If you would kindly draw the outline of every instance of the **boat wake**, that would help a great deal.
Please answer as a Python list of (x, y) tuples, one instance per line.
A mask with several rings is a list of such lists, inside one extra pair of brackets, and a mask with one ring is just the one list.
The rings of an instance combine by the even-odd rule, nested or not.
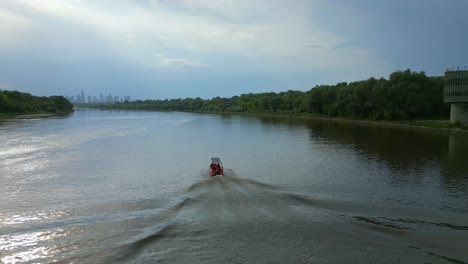
[[(360, 205), (349, 206), (349, 203), (332, 202), (304, 195), (287, 192), (279, 187), (229, 174), (228, 176), (218, 176), (201, 180), (188, 187), (185, 193), (178, 202), (166, 210), (163, 215), (150, 217), (143, 222), (151, 225), (140, 230), (140, 234), (105, 255), (112, 255), (114, 262), (133, 262), (138, 263), (147, 261), (170, 262), (184, 262), (187, 258), (192, 263), (210, 263), (231, 262), (250, 263), (267, 262), (273, 259), (280, 263), (310, 262), (316, 256), (326, 256), (332, 258), (333, 254), (329, 247), (348, 252), (352, 259), (359, 260), (363, 247), (370, 249), (365, 252), (378, 262), (387, 262), (396, 254), (407, 253), (408, 259), (447, 260), (454, 260), (464, 264), (457, 248), (442, 250), (433, 246), (434, 241), (418, 228), (419, 224), (464, 230), (468, 227), (459, 225), (421, 223), (415, 220), (364, 215), (360, 214), (358, 209)], [(379, 251), (372, 251), (377, 237), (379, 238)], [(368, 213), (370, 208), (360, 208)], [(401, 239), (404, 243), (394, 243)], [(340, 259), (345, 262), (350, 260)]]
[[(46, 225), (39, 222), (30, 230), (38, 230), (35, 245), (32, 240), (30, 245), (39, 246), (46, 241), (54, 245), (51, 249), (43, 246), (45, 253), (55, 249), (54, 261), (89, 263), (188, 263), (303, 263), (318, 262), (322, 259), (332, 259), (338, 262), (362, 262), (371, 259), (378, 263), (392, 262), (393, 256), (402, 254), (410, 262), (449, 262), (462, 263), (468, 262), (461, 247), (465, 244), (468, 227), (461, 224), (411, 217), (397, 208), (375, 209), (375, 205), (346, 201), (333, 201), (310, 195), (293, 193), (280, 187), (241, 177), (226, 169), (226, 176), (203, 177), (185, 189), (176, 200), (166, 199), (151, 199), (92, 208), (87, 207), (85, 211), (76, 210), (68, 213), (71, 217), (64, 216), (53, 224)], [(0, 237), (0, 250), (14, 246), (15, 241), (28, 239), (31, 235)], [(450, 238), (455, 243), (445, 246), (439, 242)], [(440, 230), (438, 238), (431, 236), (433, 229)], [(457, 231), (459, 235), (444, 236), (449, 231)], [(335, 257), (335, 250), (339, 250), (343, 253)], [(77, 219), (75, 215), (88, 216)]]

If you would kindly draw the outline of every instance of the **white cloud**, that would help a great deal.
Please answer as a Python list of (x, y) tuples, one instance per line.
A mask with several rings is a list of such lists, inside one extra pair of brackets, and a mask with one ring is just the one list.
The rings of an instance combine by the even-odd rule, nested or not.
[(166, 57), (166, 56), (162, 54), (157, 53), (151, 55), (157, 58), (157, 60), (152, 62), (147, 62), (145, 63), (146, 65), (159, 68), (164, 67), (176, 68), (181, 67), (203, 67), (208, 66), (208, 64), (200, 62), (201, 61), (193, 60), (188, 58), (176, 57)]
[(12, 12), (7, 9), (2, 9), (0, 5), (0, 47), (7, 48), (16, 48), (22, 46), (29, 32), (29, 28), (33, 26), (32, 25), (29, 20), (29, 19), (20, 14)]
[(128, 41), (132, 42), (144, 39), (131, 33), (127, 33), (126, 36), (126, 37), (128, 40)]
[(185, 58), (165, 58), (161, 60), (162, 63), (168, 65), (175, 65), (192, 66), (207, 66), (207, 64), (203, 64), (203, 63)]
[[(340, 49), (347, 40), (345, 36), (331, 33), (314, 23), (314, 14), (319, 11), (321, 0), (310, 1), (302, 0), (292, 2), (275, 0), (226, 0), (222, 1), (184, 0), (165, 1), (151, 0), (152, 8), (146, 8), (129, 0), (122, 0), (117, 4), (112, 1), (99, 2), (80, 0), (57, 1), (53, 0), (5, 0), (5, 1), (18, 4), (30, 11), (62, 19), (67, 22), (77, 24), (108, 38), (108, 45), (116, 49), (121, 56), (128, 56), (133, 60), (142, 62), (151, 49), (157, 48), (168, 53), (205, 54), (205, 56), (214, 56), (221, 54), (229, 54), (243, 58), (249, 66), (268, 71), (277, 70), (299, 71), (304, 72), (320, 69), (330, 70), (340, 68), (344, 71), (356, 71), (366, 67), (373, 68), (377, 58), (370, 49)], [(180, 58), (167, 58), (159, 62), (166, 65), (207, 65), (203, 63), (185, 59), (185, 55)], [(126, 41), (121, 41), (124, 35)]]

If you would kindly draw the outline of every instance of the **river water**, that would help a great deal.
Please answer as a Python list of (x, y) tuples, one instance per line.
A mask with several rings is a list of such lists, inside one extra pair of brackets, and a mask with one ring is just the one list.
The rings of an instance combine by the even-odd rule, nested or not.
[[(309, 121), (293, 119), (171, 112), (107, 111), (81, 109), (68, 116), (4, 122), (0, 124), (0, 261), (6, 263), (362, 263), (468, 263), (468, 133), (440, 131), (428, 129), (382, 127), (329, 121)], [(211, 157), (220, 157), (225, 167), (226, 176), (209, 177), (208, 168)]]

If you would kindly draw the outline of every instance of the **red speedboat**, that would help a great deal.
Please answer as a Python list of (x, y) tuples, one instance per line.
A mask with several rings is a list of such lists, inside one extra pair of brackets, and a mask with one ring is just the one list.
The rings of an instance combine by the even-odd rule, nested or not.
[(224, 175), (224, 169), (222, 164), (219, 158), (211, 158), (212, 162), (209, 167), (209, 171), (212, 177), (218, 175)]

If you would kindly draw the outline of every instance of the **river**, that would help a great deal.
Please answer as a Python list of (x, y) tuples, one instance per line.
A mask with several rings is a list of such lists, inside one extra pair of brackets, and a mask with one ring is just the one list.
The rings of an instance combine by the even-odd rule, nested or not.
[[(4, 263), (361, 263), (468, 263), (468, 133), (397, 127), (385, 127), (320, 120), (303, 120), (287, 118), (169, 112), (127, 111), (107, 111), (80, 109), (68, 116), (31, 120), (19, 120), (0, 123), (0, 261)], [(226, 176), (209, 177), (208, 168), (211, 157), (220, 157), (225, 167)]]

